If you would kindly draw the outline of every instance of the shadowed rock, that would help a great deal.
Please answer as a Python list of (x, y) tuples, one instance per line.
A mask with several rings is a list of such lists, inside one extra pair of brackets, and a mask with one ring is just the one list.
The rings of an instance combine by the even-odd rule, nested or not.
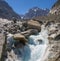
[(53, 39), (56, 40), (60, 40), (60, 34), (59, 34)]

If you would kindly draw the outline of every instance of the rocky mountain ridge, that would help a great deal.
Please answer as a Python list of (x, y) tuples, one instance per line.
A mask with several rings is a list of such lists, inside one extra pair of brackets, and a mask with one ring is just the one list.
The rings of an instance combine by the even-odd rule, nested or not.
[(25, 19), (31, 19), (35, 17), (41, 16), (45, 16), (49, 13), (49, 9), (45, 8), (47, 9), (41, 9), (37, 7), (32, 7), (34, 8), (29, 9), (27, 13), (26, 13), (22, 16), (24, 20)]
[(8, 3), (3, 0), (0, 0), (0, 18), (8, 19), (12, 19), (14, 17), (18, 19), (22, 19), (19, 17), (21, 16), (16, 13), (14, 11), (8, 4)]

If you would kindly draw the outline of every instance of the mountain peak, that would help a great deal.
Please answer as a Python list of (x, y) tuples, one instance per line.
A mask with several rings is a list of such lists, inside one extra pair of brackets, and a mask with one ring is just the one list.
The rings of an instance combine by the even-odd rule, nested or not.
[(24, 15), (24, 19), (29, 19), (40, 16), (44, 16), (48, 14), (49, 13), (49, 9), (42, 9), (38, 7), (34, 7), (30, 9), (29, 9), (27, 13)]

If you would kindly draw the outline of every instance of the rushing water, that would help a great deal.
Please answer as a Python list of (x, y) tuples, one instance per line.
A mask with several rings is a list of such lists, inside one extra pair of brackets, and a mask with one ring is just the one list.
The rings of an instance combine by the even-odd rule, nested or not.
[[(27, 45), (22, 49), (21, 48), (19, 49), (15, 49), (14, 52), (16, 52), (16, 56), (14, 60), (12, 59), (14, 58), (10, 58), (10, 57), (8, 58), (12, 60), (10, 61), (42, 61), (43, 58), (46, 51), (47, 46), (48, 42), (47, 36), (48, 38), (48, 33), (47, 29), (44, 28), (44, 26), (42, 26), (42, 29), (40, 33), (36, 35), (32, 35), (29, 37), (29, 41)], [(8, 61), (8, 60), (9, 59), (5, 60)], [(13, 53), (13, 50), (12, 51)]]

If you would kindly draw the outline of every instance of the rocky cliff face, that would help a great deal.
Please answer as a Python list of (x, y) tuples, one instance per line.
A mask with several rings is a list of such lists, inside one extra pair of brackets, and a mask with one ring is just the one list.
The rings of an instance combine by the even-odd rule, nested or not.
[(57, 0), (57, 1), (53, 6), (50, 11), (51, 14), (59, 15), (60, 13), (60, 0)]
[(12, 8), (8, 5), (8, 3), (3, 0), (0, 0), (0, 18), (8, 19), (12, 19), (12, 17), (14, 17), (20, 19), (20, 16), (18, 14), (14, 12)]

